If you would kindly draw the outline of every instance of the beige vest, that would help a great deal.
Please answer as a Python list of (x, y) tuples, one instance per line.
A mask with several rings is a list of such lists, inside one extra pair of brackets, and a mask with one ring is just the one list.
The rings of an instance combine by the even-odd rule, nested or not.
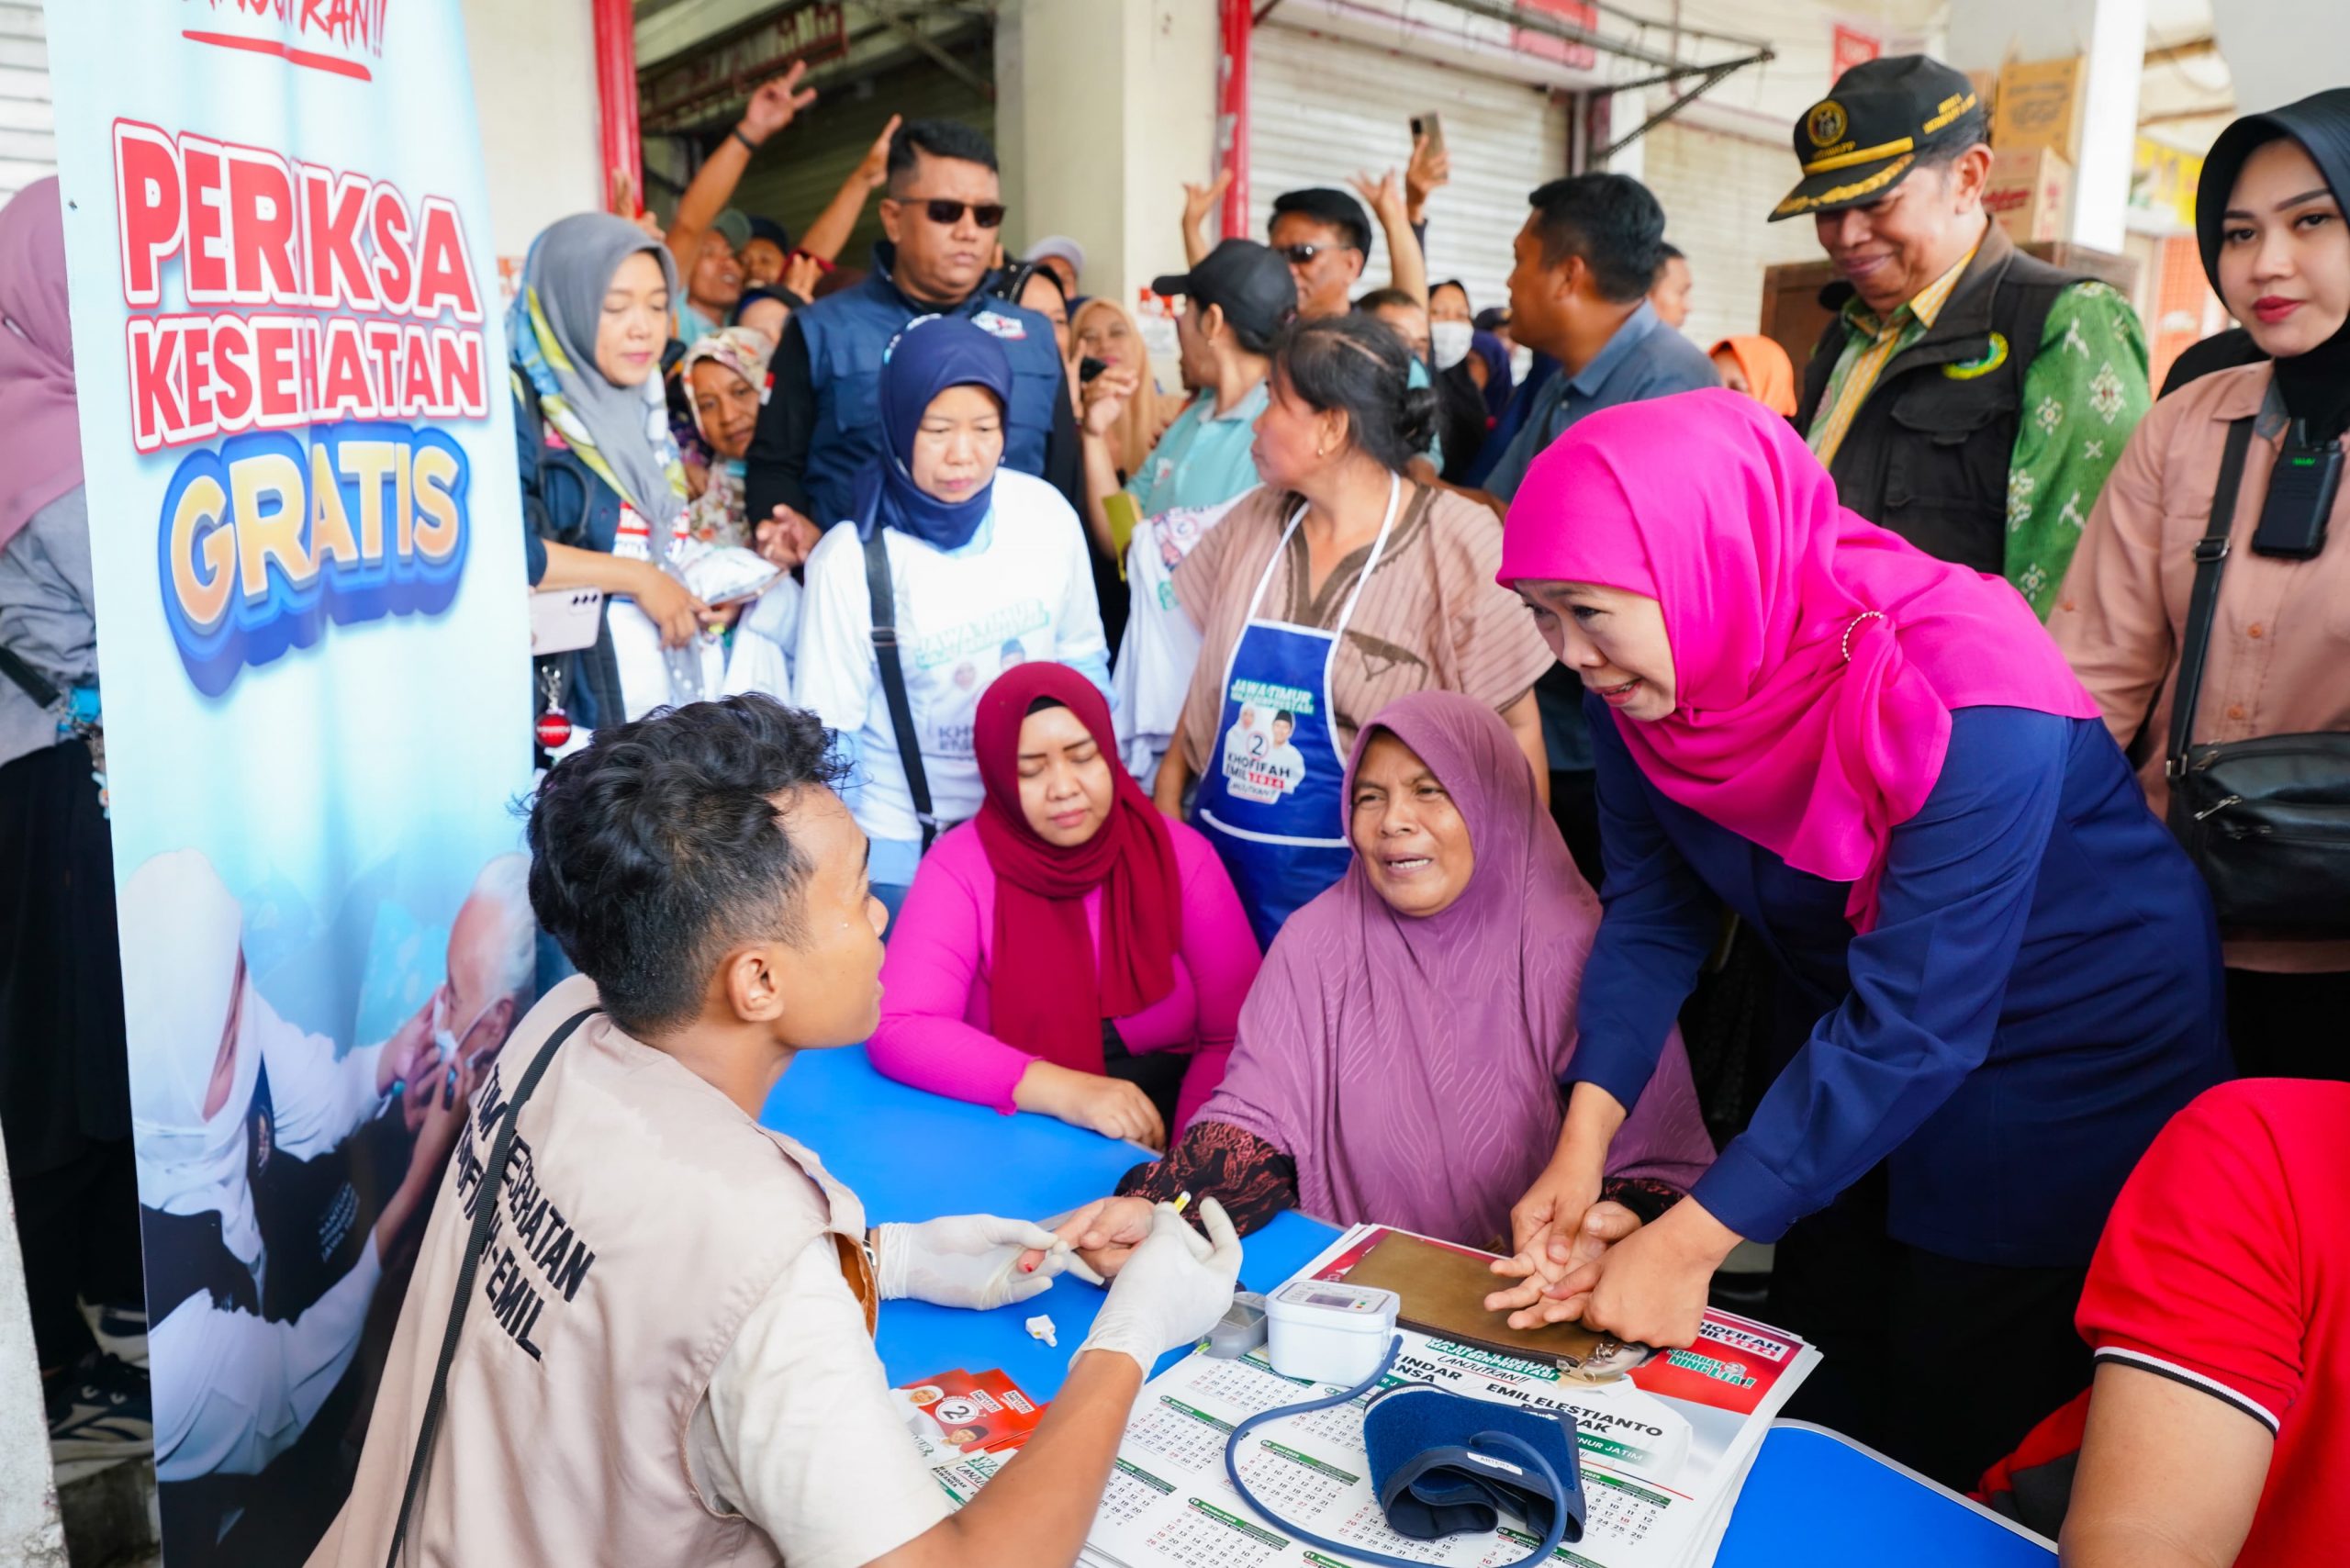
[[(422, 1568), (652, 1568), (781, 1562), (773, 1542), (740, 1515), (717, 1512), (689, 1473), (689, 1419), (744, 1318), (809, 1242), (830, 1231), (871, 1326), (876, 1299), (862, 1249), (863, 1209), (804, 1148), (756, 1124), (712, 1086), (596, 1014), (571, 1036), (519, 1114), (519, 1132), (453, 1364), (436, 1449), (409, 1523), (401, 1562)], [(352, 1495), (310, 1560), (310, 1568), (382, 1568), (450, 1313), (475, 1196), (509, 1096), (557, 1026), (597, 999), (591, 981), (576, 977), (550, 991), (517, 1030), (479, 1096), (444, 1177), (395, 1335)]]

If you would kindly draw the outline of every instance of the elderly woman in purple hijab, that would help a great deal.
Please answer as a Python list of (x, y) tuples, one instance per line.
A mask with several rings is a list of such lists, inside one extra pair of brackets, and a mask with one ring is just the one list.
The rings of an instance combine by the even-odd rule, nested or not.
[[(1360, 732), (1346, 781), (1354, 860), (1343, 879), (1291, 918), (1274, 942), (1242, 1012), (1228, 1073), (1169, 1155), (1128, 1171), (1114, 1196), (1075, 1212), (1060, 1230), (1108, 1272), (1148, 1227), (1148, 1205), (1183, 1193), (1217, 1197), (1244, 1233), (1291, 1206), (1337, 1225), (1373, 1221), (1506, 1253), (1512, 1205), (1551, 1156), (1562, 1117), (1560, 1079), (1575, 1049), (1574, 1004), (1601, 912), (1537, 794), (1531, 771), (1506, 725), (1485, 706), (1455, 693), (1430, 691), (1398, 699)], [(1617, 1239), (1677, 1199), (1714, 1158), (1677, 1035), (1615, 1146), (1594, 1242)]]

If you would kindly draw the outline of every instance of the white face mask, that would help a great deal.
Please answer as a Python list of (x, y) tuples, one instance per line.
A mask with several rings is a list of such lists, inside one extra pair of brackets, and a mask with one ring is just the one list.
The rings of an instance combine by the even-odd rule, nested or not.
[(451, 1009), (451, 998), (445, 988), (434, 1000), (432, 1036), (442, 1068), (449, 1073), (453, 1083), (459, 1081), (458, 1076), (468, 1063), (459, 1062), (459, 1052), (462, 1042), (470, 1035), (495, 1004), (494, 1001), (478, 1011), (473, 1019), (461, 1029), (453, 1028), (454, 1018)]
[(1436, 369), (1439, 371), (1448, 370), (1462, 362), (1471, 351), (1474, 327), (1469, 322), (1455, 320), (1438, 320), (1430, 323), (1431, 351)]

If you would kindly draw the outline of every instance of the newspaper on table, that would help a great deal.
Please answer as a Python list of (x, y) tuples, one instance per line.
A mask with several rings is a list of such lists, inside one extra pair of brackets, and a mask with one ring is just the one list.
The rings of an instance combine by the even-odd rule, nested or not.
[[(1709, 1309), (1694, 1347), (1663, 1352), (1611, 1382), (1580, 1383), (1550, 1362), (1517, 1359), (1402, 1329), (1403, 1350), (1382, 1386), (1418, 1382), (1539, 1409), (1571, 1408), (1576, 1420), (1586, 1514), (1582, 1540), (1558, 1549), (1556, 1561), (1583, 1568), (1693, 1568), (1712, 1562), (1743, 1479), (1774, 1417), (1819, 1358), (1801, 1338), (1740, 1316)], [(1227, 1484), (1225, 1452), (1233, 1428), (1255, 1413), (1341, 1391), (1275, 1374), (1262, 1348), (1237, 1361), (1218, 1361), (1195, 1352), (1147, 1383), (1138, 1400), (1080, 1562), (1097, 1568), (1348, 1568), (1262, 1519)], [(1372, 1488), (1361, 1433), (1366, 1397), (1254, 1429), (1237, 1462), (1251, 1491), (1277, 1513), (1316, 1535), (1390, 1556), (1456, 1568), (1496, 1568), (1522, 1561), (1540, 1541), (1510, 1517), (1494, 1533), (1418, 1542), (1389, 1530)], [(1358, 1225), (1300, 1272), (1300, 1278), (1339, 1279), (1391, 1229)]]

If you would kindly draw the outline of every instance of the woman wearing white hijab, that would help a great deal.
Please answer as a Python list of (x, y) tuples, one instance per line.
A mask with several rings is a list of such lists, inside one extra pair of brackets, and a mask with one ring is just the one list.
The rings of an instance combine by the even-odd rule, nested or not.
[[(147, 1249), (157, 1474), (164, 1483), (258, 1472), (297, 1439), (341, 1380), (357, 1348), (381, 1269), (380, 1253), (428, 1197), (465, 1108), (461, 1098), (435, 1107), (420, 1135), (409, 1170), (346, 1272), (297, 1312), (273, 1317), (267, 1251), (255, 1207), (254, 1178), (267, 1182), (275, 1156), (304, 1162), (330, 1153), (384, 1109), (393, 1084), (432, 1058), (429, 1032), (405, 1028), (390, 1041), (337, 1055), (332, 1042), (284, 1021), (252, 986), (241, 948), (242, 908), (200, 851), (182, 848), (145, 861), (125, 885), (120, 904), (133, 1126)], [(268, 1094), (255, 1104), (264, 1071)]]

